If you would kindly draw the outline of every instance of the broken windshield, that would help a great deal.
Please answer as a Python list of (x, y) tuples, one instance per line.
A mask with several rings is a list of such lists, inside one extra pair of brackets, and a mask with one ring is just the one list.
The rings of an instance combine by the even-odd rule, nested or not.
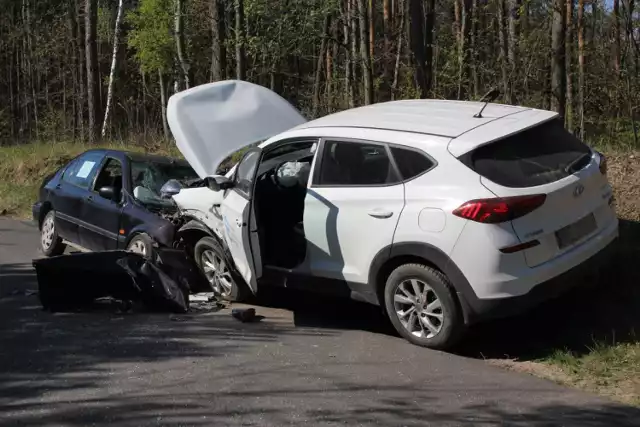
[(170, 200), (161, 199), (161, 188), (169, 180), (176, 180), (185, 185), (199, 178), (193, 169), (188, 165), (175, 162), (158, 162), (146, 160), (132, 160), (131, 165), (131, 178), (134, 197), (144, 203), (167, 204), (171, 204)]

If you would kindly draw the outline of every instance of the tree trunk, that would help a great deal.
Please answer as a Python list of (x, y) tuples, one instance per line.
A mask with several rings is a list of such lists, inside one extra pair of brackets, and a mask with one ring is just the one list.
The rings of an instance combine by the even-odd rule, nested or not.
[(371, 64), (371, 68), (373, 69), (374, 50), (375, 42), (375, 17), (374, 13), (375, 9), (374, 0), (369, 0), (368, 5), (368, 15), (369, 29), (368, 33), (369, 39), (369, 56)]
[(584, 34), (584, 0), (579, 0), (578, 7), (577, 23), (578, 31), (578, 60), (579, 64), (578, 85), (578, 111), (580, 124), (579, 127), (580, 130), (579, 135), (580, 139), (584, 140), (585, 135), (584, 122), (584, 105), (585, 99), (584, 95), (585, 73), (585, 60), (584, 49), (585, 45)]
[(553, 7), (552, 38), (552, 69), (551, 82), (552, 96), (551, 100), (552, 104), (552, 109), (558, 112), (563, 119), (565, 117), (566, 99), (565, 53), (565, 8), (564, 0), (554, 0)]
[(401, 16), (401, 18), (399, 23), (399, 27), (397, 45), (397, 50), (395, 59), (394, 74), (392, 86), (391, 95), (392, 99), (394, 99), (397, 91), (400, 64), (400, 60), (402, 52), (403, 43), (404, 27), (406, 21), (405, 16), (404, 4), (403, 0), (398, 0), (399, 3), (398, 8), (399, 13), (396, 13)]
[(391, 98), (391, 88), (389, 81), (391, 76), (392, 58), (392, 39), (393, 37), (391, 0), (383, 0), (383, 20), (384, 46), (382, 56), (382, 68), (381, 101), (385, 101)]
[(164, 138), (167, 140), (169, 139), (169, 129), (167, 119), (167, 90), (166, 85), (165, 78), (162, 71), (158, 69), (158, 74), (160, 90), (161, 104), (161, 112)]
[(435, 20), (435, 0), (428, 0), (423, 4), (426, 8), (425, 15), (425, 73), (425, 92), (424, 96), (427, 97), (432, 90), (434, 83), (434, 66), (433, 62), (434, 42)]
[(352, 81), (352, 57), (350, 49), (351, 38), (350, 35), (352, 18), (351, 17), (351, 0), (344, 0), (342, 4), (343, 10), (343, 41), (345, 48), (345, 79), (344, 83), (346, 100), (345, 103), (349, 108), (353, 108), (355, 105)]
[(565, 62), (566, 84), (566, 115), (565, 119), (566, 127), (570, 132), (574, 133), (573, 120), (573, 100), (572, 69), (572, 55), (573, 33), (573, 0), (566, 0), (566, 21), (565, 44)]
[(95, 142), (98, 138), (99, 108), (99, 97), (98, 93), (99, 87), (99, 82), (97, 58), (97, 46), (96, 42), (97, 30), (96, 26), (97, 20), (97, 0), (86, 0), (85, 5), (85, 44), (86, 58), (87, 80), (87, 100), (88, 110), (89, 142)]
[(114, 28), (114, 36), (112, 60), (109, 79), (106, 104), (103, 125), (101, 134), (103, 138), (105, 137), (113, 98), (113, 90), (119, 45), (119, 39), (121, 28), (121, 24), (123, 12), (123, 0), (119, 0), (117, 15)]
[(360, 45), (363, 77), (364, 104), (369, 106), (373, 101), (373, 92), (372, 77), (370, 51), (370, 47), (366, 45), (371, 41), (368, 37), (366, 0), (357, 0), (359, 8)]
[(509, 68), (508, 72), (510, 85), (509, 83), (507, 98), (509, 104), (516, 104), (515, 93), (515, 82), (518, 81), (517, 47), (518, 33), (519, 5), (519, 0), (508, 0), (508, 60)]
[(236, 59), (236, 78), (239, 80), (246, 80), (246, 58), (244, 42), (244, 30), (245, 26), (244, 21), (244, 0), (235, 0), (235, 37)]
[(85, 33), (83, 23), (84, 21), (81, 9), (81, 0), (73, 0), (77, 18), (76, 21), (77, 26), (76, 39), (76, 43), (78, 47), (77, 57), (78, 77), (79, 84), (78, 89), (77, 106), (78, 104), (77, 110), (80, 140), (84, 142), (85, 134), (84, 123), (85, 117), (85, 113), (86, 85), (87, 80), (86, 75), (86, 60), (85, 37)]
[(358, 68), (357, 66), (359, 61), (358, 56), (358, 25), (359, 21), (358, 16), (358, 8), (357, 3), (362, 0), (348, 0), (350, 5), (351, 12), (350, 14), (351, 18), (350, 22), (351, 28), (351, 68), (352, 83), (351, 87), (353, 94), (354, 106), (357, 105), (358, 93), (359, 95), (358, 86)]
[(425, 37), (423, 32), (424, 24), (424, 17), (423, 2), (420, 0), (409, 0), (409, 43), (414, 65), (414, 76), (416, 88), (420, 98), (426, 98), (429, 90), (427, 86), (426, 75), (426, 68), (425, 45), (424, 47)]
[(470, 49), (470, 65), (472, 85), (472, 91), (474, 99), (477, 99), (479, 95), (479, 77), (477, 68), (479, 63), (478, 50), (478, 18), (479, 14), (478, 5), (478, 0), (472, 0), (472, 4), (470, 12), (471, 30), (469, 51)]
[(613, 0), (613, 37), (614, 41), (613, 46), (613, 61), (614, 69), (616, 73), (616, 78), (619, 78), (621, 63), (621, 53), (620, 30), (620, 19), (619, 4), (619, 0)]
[(225, 46), (226, 37), (224, 11), (220, 0), (211, 0), (211, 14), (212, 36), (212, 49), (211, 72), (211, 81), (218, 81), (226, 79), (226, 44)]
[(323, 63), (330, 24), (330, 15), (327, 14), (324, 19), (323, 26), (323, 36), (321, 41), (320, 50), (317, 58), (317, 62), (314, 81), (312, 105), (312, 114), (313, 118), (316, 118), (318, 113), (320, 99), (320, 87), (322, 71), (323, 67)]
[(184, 0), (175, 0), (174, 21), (174, 31), (176, 46), (176, 50), (182, 75), (185, 90), (190, 88), (189, 65), (186, 56), (184, 44), (183, 18), (184, 12)]
[(498, 8), (498, 25), (500, 53), (500, 62), (502, 78), (503, 96), (506, 103), (510, 103), (510, 86), (508, 70), (508, 44), (505, 18), (505, 0), (498, 0), (497, 4)]

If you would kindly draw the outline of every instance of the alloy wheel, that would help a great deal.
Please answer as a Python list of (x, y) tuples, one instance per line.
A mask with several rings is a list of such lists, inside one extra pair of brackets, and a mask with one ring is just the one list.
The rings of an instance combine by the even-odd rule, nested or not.
[(48, 250), (52, 245), (54, 240), (55, 230), (54, 215), (48, 215), (45, 219), (42, 225), (41, 234), (41, 242), (43, 250)]
[(409, 279), (401, 282), (397, 287), (394, 293), (394, 308), (400, 322), (407, 331), (417, 337), (422, 338), (431, 338), (437, 335), (442, 329), (445, 313), (440, 300), (433, 289), (424, 281), (416, 279)]
[(233, 280), (229, 269), (226, 262), (217, 253), (212, 250), (206, 250), (202, 252), (201, 259), (201, 263), (203, 271), (214, 292), (224, 297), (228, 297), (231, 295), (233, 286)]

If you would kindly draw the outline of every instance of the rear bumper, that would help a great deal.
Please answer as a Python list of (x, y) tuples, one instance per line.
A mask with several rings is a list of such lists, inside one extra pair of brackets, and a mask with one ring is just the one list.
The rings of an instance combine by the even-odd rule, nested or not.
[(34, 223), (38, 226), (40, 225), (39, 220), (40, 222), (40, 215), (42, 207), (42, 202), (37, 202), (32, 205), (32, 216)]
[(506, 317), (520, 314), (529, 310), (543, 302), (557, 297), (584, 284), (586, 279), (597, 273), (602, 266), (607, 264), (612, 257), (617, 239), (617, 237), (603, 249), (579, 265), (551, 279), (536, 286), (528, 293), (514, 297), (494, 299), (478, 299), (465, 301), (470, 311), (472, 323), (488, 319)]

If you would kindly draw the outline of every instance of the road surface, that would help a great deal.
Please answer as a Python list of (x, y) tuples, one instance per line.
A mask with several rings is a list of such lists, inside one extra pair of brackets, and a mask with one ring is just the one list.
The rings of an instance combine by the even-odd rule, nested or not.
[(265, 317), (260, 323), (242, 324), (230, 317), (228, 309), (180, 316), (164, 314), (120, 314), (109, 310), (69, 314), (52, 314), (41, 311), (37, 296), (27, 291), (38, 287), (30, 263), (37, 254), (38, 231), (28, 223), (0, 219), (0, 425), (224, 426), (229, 425), (275, 426), (294, 425), (428, 425), (605, 426), (640, 425), (640, 411), (530, 376), (496, 368), (478, 358), (457, 356), (416, 347), (395, 336), (374, 308), (350, 302), (337, 302), (300, 294), (286, 298), (271, 298), (270, 307), (258, 306), (257, 313)]

